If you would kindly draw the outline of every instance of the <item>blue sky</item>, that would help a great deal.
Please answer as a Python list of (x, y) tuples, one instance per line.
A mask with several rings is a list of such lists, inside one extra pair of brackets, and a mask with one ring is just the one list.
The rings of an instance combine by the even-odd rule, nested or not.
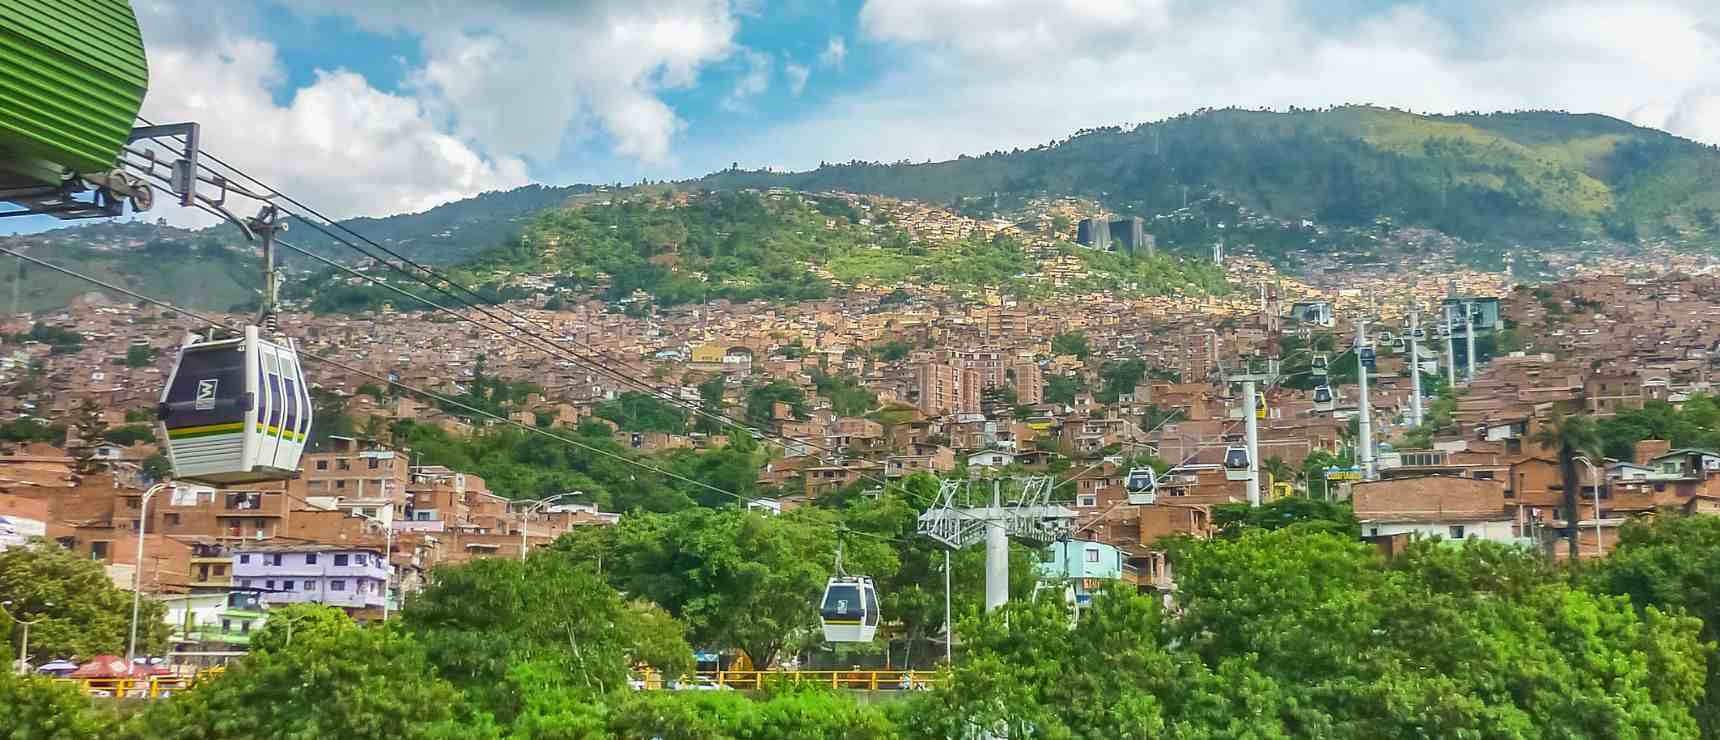
[(150, 54), (152, 85), (144, 112), (155, 119), (203, 122), (207, 148), (336, 215), (375, 215), (417, 210), (486, 190), (529, 183), (619, 182), (696, 176), (731, 164), (802, 169), (822, 161), (932, 159), (1044, 143), (1085, 127), (1150, 121), (1207, 106), (1306, 107), (1365, 102), (1429, 111), (1548, 108), (1605, 113), (1705, 141), (1720, 141), (1720, 5), (1709, 0), (1230, 0), (293, 0), (225, 0), (220, 3), (134, 0)]

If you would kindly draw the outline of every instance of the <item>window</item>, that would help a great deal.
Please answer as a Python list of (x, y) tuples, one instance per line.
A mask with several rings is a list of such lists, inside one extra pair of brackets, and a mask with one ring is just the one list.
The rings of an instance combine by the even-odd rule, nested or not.
[(226, 565), (217, 564), (213, 568), (213, 574), (218, 577), (226, 575), (227, 569)]
[(336, 489), (342, 489), (346, 488), (346, 480), (336, 480)]
[(346, 459), (337, 460), (337, 469), (344, 471), (351, 470), (351, 461)]
[(1369, 537), (1379, 537), (1379, 527), (1371, 527), (1369, 531)]
[(231, 632), (231, 621), (227, 619), (222, 619), (222, 632)]
[(90, 549), (92, 560), (106, 560), (108, 556), (110, 543), (105, 541), (91, 542)]
[(1453, 525), (1449, 527), (1449, 535), (1450, 539), (1457, 540), (1465, 539), (1465, 527), (1461, 525)]
[(283, 556), (277, 553), (267, 556), (269, 565), (277, 566), (281, 566), (283, 562)]
[(343, 580), (337, 579), (330, 581), (329, 589), (332, 591), (345, 591), (345, 581)]
[(308, 565), (313, 565), (318, 563), (318, 553), (307, 553), (305, 556), (305, 563)]
[(379, 468), (380, 459), (374, 458), (370, 458), (368, 461), (368, 468), (374, 470)]
[(268, 590), (275, 590), (275, 582), (272, 578), (265, 581), (265, 588)]
[(349, 557), (347, 554), (335, 554), (333, 564), (338, 567), (348, 565)]
[(240, 586), (248, 588), (251, 585), (252, 579), (240, 579)]
[(250, 554), (241, 554), (239, 557), (239, 562), (242, 564), (249, 564), (250, 560)]
[(1481, 480), (1494, 480), (1494, 471), (1475, 471), (1473, 477), (1474, 479)]
[(250, 619), (245, 621), (241, 622), (240, 629), (240, 634), (248, 634), (251, 624)]
[(303, 590), (310, 591), (314, 589), (314, 581), (310, 580), (303, 581)]
[(295, 589), (295, 582), (291, 580), (284, 580), (282, 584), (281, 590), (286, 591), (290, 591)]
[(328, 470), (328, 460), (317, 460), (315, 466), (316, 470)]
[(1085, 561), (1088, 563), (1099, 563), (1099, 551), (1096, 549), (1087, 549), (1085, 552)]
[(1097, 496), (1090, 494), (1085, 494), (1078, 496), (1077, 507), (1084, 508), (1092, 508), (1097, 506)]
[(164, 515), (164, 519), (166, 526), (174, 527), (180, 525), (180, 514), (171, 512)]

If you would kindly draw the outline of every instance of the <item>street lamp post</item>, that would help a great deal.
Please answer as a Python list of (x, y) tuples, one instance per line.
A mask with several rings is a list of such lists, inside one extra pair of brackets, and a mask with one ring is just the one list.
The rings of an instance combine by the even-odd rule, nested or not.
[[(1596, 471), (1597, 469), (1587, 456), (1577, 455), (1573, 459), (1581, 462), (1588, 468), (1591, 478), (1595, 483), (1593, 498), (1593, 504), (1595, 521), (1596, 543), (1596, 554), (1597, 558), (1604, 555), (1601, 516), (1600, 495), (1602, 482)], [(1571, 525), (1573, 529), (1577, 526), (1574, 521)]]
[(163, 481), (152, 486), (143, 494), (140, 506), (140, 515), (137, 535), (138, 539), (133, 584), (133, 596), (130, 633), (128, 644), (127, 657), (128, 670), (135, 663), (142, 583), (149, 500), (162, 490), (172, 485), (170, 481)]
[[(47, 617), (39, 617), (33, 620), (25, 620), (12, 615), (4, 608), (11, 606), (14, 602), (9, 600), (0, 603), (0, 611), (5, 611), (12, 620), (23, 626), (22, 636), (17, 664), (18, 675), (28, 675), (28, 659), (29, 629), (34, 624), (42, 621)], [(51, 601), (43, 603), (44, 607), (51, 607), (55, 605)]]
[(388, 620), (390, 612), (389, 605), (389, 596), (392, 584), (393, 569), (391, 560), (392, 555), (393, 530), (390, 522), (385, 522), (378, 518), (355, 511), (354, 514), (380, 526), (384, 529), (385, 539), (385, 550), (383, 559), (385, 568), (382, 617), (384, 623)]
[(556, 501), (563, 498), (584, 495), (584, 491), (573, 491), (554, 495), (541, 499), (529, 501), (527, 506), (521, 509), (522, 519), (521, 523), (520, 559), (523, 563), (527, 556), (528, 544), (529, 518), (531, 514)]

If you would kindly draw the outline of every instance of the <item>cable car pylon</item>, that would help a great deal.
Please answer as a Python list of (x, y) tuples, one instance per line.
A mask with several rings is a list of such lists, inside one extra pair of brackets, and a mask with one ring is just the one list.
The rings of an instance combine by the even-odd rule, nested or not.
[(1006, 604), (1009, 598), (1008, 577), (1008, 539), (1012, 537), (1039, 545), (1049, 544), (1071, 534), (1076, 513), (1069, 508), (1050, 502), (1050, 495), (1056, 484), (1055, 476), (1032, 476), (1024, 478), (1020, 498), (1006, 504), (1002, 495), (1002, 479), (993, 479), (989, 506), (976, 499), (972, 481), (967, 479), (942, 479), (936, 502), (918, 519), (918, 532), (952, 549), (961, 549), (984, 541), (986, 549), (986, 611), (992, 611)]

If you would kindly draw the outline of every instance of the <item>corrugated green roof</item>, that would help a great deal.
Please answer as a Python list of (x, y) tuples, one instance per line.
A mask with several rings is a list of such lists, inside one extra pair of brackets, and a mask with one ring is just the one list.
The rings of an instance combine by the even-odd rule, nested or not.
[(0, 168), (41, 173), (41, 161), (80, 172), (100, 172), (113, 167), (141, 106), (148, 83), (147, 63), (135, 16), (127, 0), (0, 0)]

